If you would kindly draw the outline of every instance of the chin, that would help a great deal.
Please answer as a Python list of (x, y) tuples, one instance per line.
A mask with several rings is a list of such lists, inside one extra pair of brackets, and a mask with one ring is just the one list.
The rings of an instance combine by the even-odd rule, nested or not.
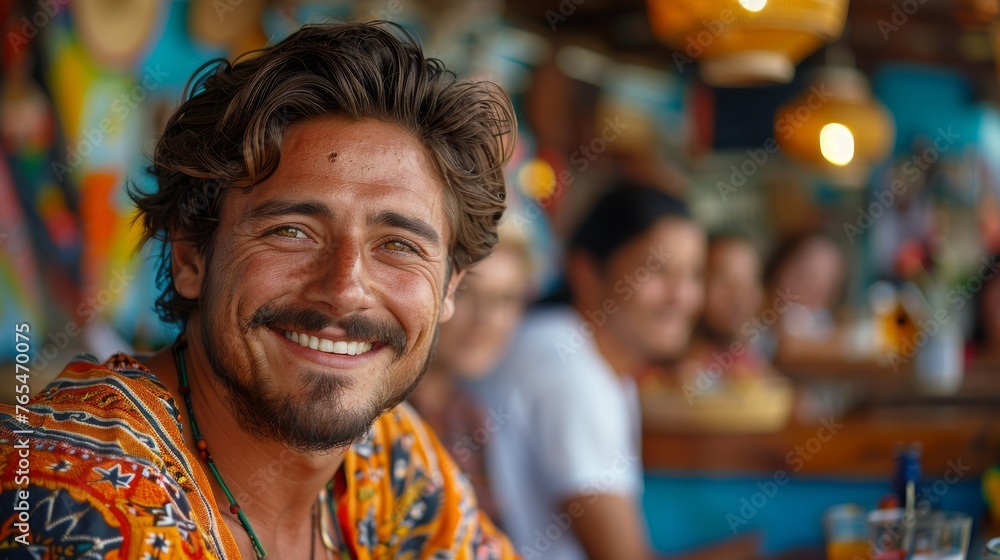
[(686, 327), (680, 328), (668, 328), (659, 330), (659, 336), (649, 342), (648, 348), (651, 348), (652, 359), (672, 359), (679, 358), (683, 353), (687, 346), (690, 339), (690, 329)]
[(484, 377), (490, 372), (493, 361), (470, 361), (464, 364), (459, 364), (455, 369), (454, 373), (461, 378), (473, 380), (480, 379)]

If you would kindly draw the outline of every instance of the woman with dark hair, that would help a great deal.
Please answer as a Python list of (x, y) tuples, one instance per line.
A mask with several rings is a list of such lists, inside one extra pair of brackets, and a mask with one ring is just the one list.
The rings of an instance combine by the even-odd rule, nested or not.
[[(709, 238), (705, 275), (705, 305), (697, 328), (681, 369), (684, 375), (691, 374), (696, 382), (698, 373), (716, 362), (722, 368), (721, 377), (728, 379), (757, 378), (774, 374), (773, 369), (759, 348), (760, 330), (758, 318), (765, 303), (761, 259), (756, 249), (748, 239), (734, 234), (717, 234)], [(719, 364), (719, 356), (730, 357)]]
[(845, 258), (840, 246), (822, 233), (809, 233), (786, 240), (774, 251), (765, 272), (765, 284), (768, 290), (766, 299), (779, 298), (789, 304), (776, 310), (776, 325), (768, 327), (767, 337), (772, 340), (773, 347), (768, 349), (778, 361), (823, 356), (836, 356), (842, 352), (833, 310), (842, 290), (846, 272)]

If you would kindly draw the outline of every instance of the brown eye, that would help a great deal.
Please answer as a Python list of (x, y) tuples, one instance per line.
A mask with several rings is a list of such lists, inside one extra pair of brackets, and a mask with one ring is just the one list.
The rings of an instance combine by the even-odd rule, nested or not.
[(416, 252), (416, 249), (411, 245), (405, 242), (398, 240), (392, 240), (384, 243), (383, 246), (386, 249), (390, 251), (401, 252)]
[(274, 231), (276, 235), (289, 238), (306, 238), (305, 234), (299, 228), (288, 226), (282, 227)]

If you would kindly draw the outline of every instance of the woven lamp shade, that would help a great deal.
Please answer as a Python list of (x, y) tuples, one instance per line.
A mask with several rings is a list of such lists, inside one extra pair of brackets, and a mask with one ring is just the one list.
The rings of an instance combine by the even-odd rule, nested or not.
[[(834, 67), (823, 70), (813, 85), (796, 98), (778, 109), (775, 116), (775, 137), (786, 156), (823, 170), (849, 178), (855, 183), (866, 179), (871, 166), (884, 160), (890, 153), (895, 141), (895, 124), (887, 109), (872, 96), (866, 78), (853, 68)], [(834, 136), (823, 141), (824, 128), (829, 125), (848, 131), (850, 138), (845, 140), (851, 146), (845, 152), (844, 139)], [(845, 156), (846, 162), (838, 159), (838, 153)]]
[(648, 8), (652, 29), (661, 40), (675, 49), (674, 63), (681, 71), (685, 63), (698, 59), (702, 78), (710, 85), (731, 87), (775, 83), (788, 83), (793, 79), (796, 65), (827, 42), (839, 37), (843, 32), (849, 0), (648, 0)]

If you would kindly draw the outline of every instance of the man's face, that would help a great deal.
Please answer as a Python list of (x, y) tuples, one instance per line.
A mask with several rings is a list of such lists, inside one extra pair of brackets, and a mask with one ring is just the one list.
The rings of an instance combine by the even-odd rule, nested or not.
[(528, 287), (528, 272), (518, 256), (512, 249), (502, 247), (472, 267), (466, 275), (456, 293), (454, 315), (448, 323), (442, 327), (436, 360), (451, 373), (471, 378), (479, 378), (489, 373), (501, 358), (523, 314), (524, 302)]
[(322, 450), (344, 445), (363, 434), (383, 411), (404, 399), (422, 374), (435, 342), (438, 323), (451, 315), (453, 292), (462, 275), (447, 275), (448, 245), (451, 234), (444, 208), (444, 190), (428, 152), (417, 139), (396, 126), (378, 121), (329, 117), (292, 125), (284, 135), (281, 162), (273, 175), (247, 193), (235, 189), (226, 195), (201, 285), (199, 308), (191, 320), (199, 323), (204, 346), (217, 376), (225, 383), (243, 427), (259, 435), (284, 441), (301, 450)]
[(699, 226), (688, 220), (668, 218), (660, 221), (645, 234), (626, 245), (611, 257), (605, 274), (605, 297), (614, 300), (620, 308), (618, 312), (609, 314), (608, 323), (619, 339), (648, 360), (675, 359), (686, 346), (695, 320), (701, 308), (704, 296), (703, 274), (706, 246), (705, 236)]

